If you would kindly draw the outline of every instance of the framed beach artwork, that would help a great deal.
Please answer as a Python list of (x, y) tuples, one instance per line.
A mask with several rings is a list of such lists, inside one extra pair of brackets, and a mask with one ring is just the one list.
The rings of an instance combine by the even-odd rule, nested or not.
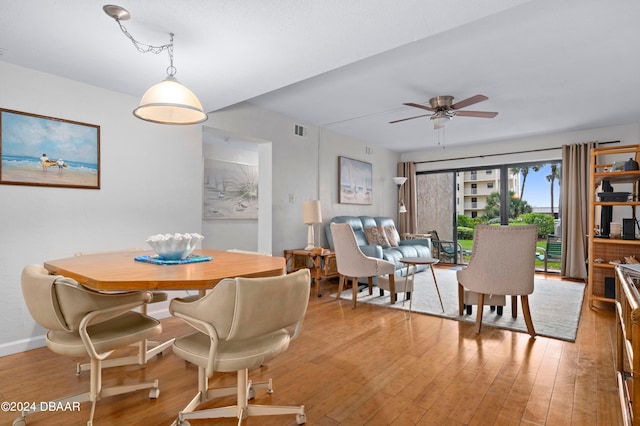
[(348, 204), (352, 204), (371, 205), (373, 200), (372, 185), (372, 164), (365, 162), (340, 156), (339, 159), (339, 174), (338, 178), (339, 184), (339, 203)]
[(258, 219), (258, 166), (249, 164), (213, 159), (204, 159), (203, 188), (203, 219)]
[(100, 126), (94, 125), (0, 108), (0, 184), (58, 187), (96, 189), (100, 189)]

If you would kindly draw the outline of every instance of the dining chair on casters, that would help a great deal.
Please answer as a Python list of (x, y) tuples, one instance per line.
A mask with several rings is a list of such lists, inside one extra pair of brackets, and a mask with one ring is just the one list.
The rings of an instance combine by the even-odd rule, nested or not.
[(339, 288), (336, 298), (339, 300), (345, 284), (351, 277), (352, 281), (352, 308), (356, 307), (358, 288), (358, 278), (368, 277), (368, 282), (369, 294), (372, 294), (373, 278), (384, 275), (388, 281), (388, 285), (391, 296), (391, 305), (395, 302), (396, 298), (395, 277), (395, 264), (385, 260), (367, 256), (360, 250), (354, 233), (350, 225), (346, 223), (331, 223), (330, 228), (333, 241), (336, 258), (336, 265), (339, 276)]
[(511, 295), (512, 317), (517, 318), (517, 296), (520, 296), (523, 314), (528, 333), (533, 337), (536, 335), (530, 312), (528, 295), (533, 293), (534, 289), (535, 263), (535, 254), (538, 231), (537, 225), (506, 226), (476, 225), (474, 232), (473, 248), (471, 258), (467, 267), (457, 271), (459, 308), (459, 314), (463, 315), (465, 300), (477, 299), (476, 334), (481, 332), (484, 302), (487, 296), (500, 297)]
[[(287, 350), (290, 342), (298, 337), (307, 308), (310, 290), (310, 274), (308, 269), (302, 269), (291, 274), (273, 277), (224, 279), (202, 298), (191, 301), (173, 299), (170, 304), (170, 314), (182, 319), (194, 328), (195, 332), (176, 339), (172, 347), (175, 354), (198, 367), (198, 392), (185, 409), (178, 414), (175, 425), (186, 426), (189, 419), (235, 417), (239, 419), (238, 425), (248, 416), (295, 414), (297, 424), (303, 424), (307, 421), (304, 406), (277, 406), (248, 404), (254, 396), (256, 388), (265, 387), (272, 393), (272, 381), (254, 383), (248, 379), (248, 372), (259, 367)], [(237, 384), (233, 387), (208, 389), (208, 379), (216, 372), (237, 372)], [(198, 406), (212, 399), (237, 394), (237, 404), (232, 406), (197, 410)]]
[[(102, 363), (114, 350), (156, 335), (162, 331), (161, 322), (133, 310), (147, 303), (151, 298), (150, 292), (140, 291), (109, 294), (97, 292), (83, 287), (74, 280), (61, 276), (52, 275), (40, 265), (28, 265), (23, 270), (21, 280), (22, 290), (26, 306), (34, 321), (46, 329), (45, 344), (52, 352), (71, 357), (89, 356), (91, 360), (90, 389), (86, 392), (61, 398), (46, 404), (70, 404), (91, 401), (91, 408), (87, 425), (92, 425), (96, 402), (102, 398), (149, 388), (149, 397), (155, 400), (159, 395), (158, 381), (103, 388), (101, 381)], [(24, 410), (19, 417), (14, 420), (13, 426), (25, 426), (27, 415), (41, 410), (42, 403), (32, 409)]]
[[(138, 351), (137, 355), (126, 356), (105, 360), (102, 364), (102, 368), (107, 368), (135, 364), (144, 365), (155, 356), (160, 357), (164, 350), (168, 349), (173, 344), (173, 339), (164, 342), (148, 341), (146, 339), (137, 343)], [(162, 302), (168, 300), (168, 293), (161, 291), (150, 291), (152, 296), (149, 302), (144, 304), (139, 308), (140, 312), (147, 315), (147, 305)], [(86, 252), (77, 252), (74, 256), (79, 256), (108, 253), (118, 253), (129, 254), (135, 257), (136, 253), (144, 250), (141, 247), (121, 250), (112, 251)], [(90, 363), (77, 363), (76, 368), (76, 374), (79, 375), (84, 371), (90, 370)]]

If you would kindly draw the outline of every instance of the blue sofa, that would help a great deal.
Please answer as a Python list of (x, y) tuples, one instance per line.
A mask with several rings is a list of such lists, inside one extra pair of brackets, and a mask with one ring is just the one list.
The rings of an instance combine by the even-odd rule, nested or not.
[[(401, 240), (393, 219), (388, 217), (352, 216), (337, 216), (331, 219), (329, 223), (325, 225), (326, 237), (332, 250), (334, 247), (330, 229), (330, 223), (348, 223), (353, 230), (360, 248), (365, 255), (372, 257), (381, 258), (394, 263), (397, 275), (404, 276), (406, 272), (406, 265), (400, 262), (400, 259), (406, 257), (431, 257), (431, 243), (430, 239), (423, 239)], [(377, 244), (368, 244), (365, 228), (370, 227), (375, 228), (379, 226), (385, 227), (392, 226), (398, 246), (384, 246)], [(428, 269), (428, 265), (418, 265), (417, 271)]]

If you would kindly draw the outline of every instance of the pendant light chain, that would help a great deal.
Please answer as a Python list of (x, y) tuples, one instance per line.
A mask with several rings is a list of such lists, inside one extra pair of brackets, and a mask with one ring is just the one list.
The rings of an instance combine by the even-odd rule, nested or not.
[(170, 32), (170, 43), (165, 45), (157, 46), (150, 45), (143, 43), (139, 42), (130, 34), (126, 28), (119, 19), (115, 19), (124, 35), (128, 38), (140, 53), (150, 53), (159, 54), (166, 50), (167, 50), (169, 57), (170, 61), (170, 65), (167, 69), (167, 74), (171, 76), (175, 75), (177, 71), (173, 64), (173, 44), (174, 34)]
[(102, 8), (106, 14), (117, 22), (121, 31), (132, 43), (139, 53), (151, 53), (158, 54), (166, 50), (169, 56), (170, 64), (166, 71), (168, 75), (165, 79), (149, 88), (143, 95), (138, 107), (133, 110), (133, 115), (138, 118), (153, 123), (175, 125), (188, 125), (201, 123), (207, 120), (208, 116), (204, 111), (200, 102), (193, 92), (179, 82), (174, 76), (176, 72), (174, 65), (174, 34), (170, 32), (170, 43), (159, 46), (149, 45), (138, 41), (131, 35), (121, 21), (130, 19), (130, 13), (125, 9), (116, 5), (106, 5)]

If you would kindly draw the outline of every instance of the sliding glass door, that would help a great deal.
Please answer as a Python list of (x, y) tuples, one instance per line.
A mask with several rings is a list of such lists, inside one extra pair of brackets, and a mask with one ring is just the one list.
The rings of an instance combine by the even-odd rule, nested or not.
[[(436, 248), (442, 250), (442, 244), (450, 245), (452, 253), (439, 257), (442, 263), (466, 263), (470, 257), (473, 241), (473, 230), (476, 224), (493, 224), (512, 225), (534, 223), (539, 227), (539, 247), (544, 248), (547, 235), (560, 234), (560, 175), (561, 165), (560, 160), (542, 163), (529, 163), (506, 165), (490, 168), (479, 168), (420, 173), (417, 177), (417, 211), (418, 233), (429, 233), (435, 230), (437, 235)], [(559, 270), (559, 262), (547, 262), (548, 271)], [(541, 269), (543, 264), (544, 250), (539, 250), (537, 265)]]

